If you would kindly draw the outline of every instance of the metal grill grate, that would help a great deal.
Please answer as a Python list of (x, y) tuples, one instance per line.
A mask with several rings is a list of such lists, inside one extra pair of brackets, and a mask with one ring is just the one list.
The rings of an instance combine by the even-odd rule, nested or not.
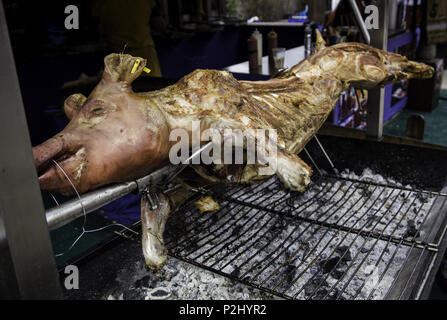
[(241, 282), (287, 299), (364, 299), (407, 298), (414, 294), (413, 285), (419, 276), (415, 271), (436, 256), (438, 244), (430, 226), (434, 216), (443, 211), (447, 197), (443, 194), (332, 176), (323, 175), (303, 194), (286, 191), (275, 176), (257, 186), (245, 186), (228, 189), (218, 186), (203, 192), (211, 193), (221, 206), (219, 211), (201, 215), (192, 202), (169, 219), (165, 238), (170, 255)]

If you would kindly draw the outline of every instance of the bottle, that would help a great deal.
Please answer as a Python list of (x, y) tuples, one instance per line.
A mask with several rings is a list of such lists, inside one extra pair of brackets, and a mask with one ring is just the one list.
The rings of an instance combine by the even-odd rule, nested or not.
[(272, 30), (268, 35), (268, 53), (269, 71), (271, 75), (272, 75), (276, 73), (275, 68), (274, 58), (273, 53), (273, 49), (278, 47), (278, 38), (276, 33)]
[(263, 50), (262, 39), (262, 35), (258, 30), (257, 28), (256, 28), (252, 35), (256, 38), (257, 42), (257, 50), (258, 62), (258, 66), (262, 66), (262, 56)]
[(306, 58), (312, 55), (312, 29), (308, 23), (305, 28), (304, 37), (305, 56), (305, 58)]
[(257, 42), (256, 38), (252, 35), (251, 35), (247, 42), (248, 50), (249, 71), (250, 74), (257, 74), (259, 69), (258, 66), (258, 51)]

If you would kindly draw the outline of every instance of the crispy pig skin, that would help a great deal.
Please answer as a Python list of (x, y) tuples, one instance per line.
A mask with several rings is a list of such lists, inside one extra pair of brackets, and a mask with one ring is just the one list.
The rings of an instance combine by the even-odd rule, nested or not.
[[(297, 155), (326, 120), (335, 105), (340, 93), (351, 86), (368, 89), (404, 79), (433, 77), (433, 68), (422, 63), (413, 62), (400, 55), (384, 51), (359, 43), (343, 43), (330, 47), (326, 47), (319, 33), (315, 54), (292, 68), (287, 73), (267, 81), (237, 81), (229, 72), (213, 70), (197, 70), (181, 79), (177, 84), (156, 92), (142, 94), (153, 104), (159, 106), (163, 111), (171, 129), (176, 128), (190, 129), (192, 120), (202, 120), (202, 129), (213, 127), (220, 130), (225, 128), (238, 129), (276, 129), (278, 134), (278, 161), (276, 173), (288, 189), (304, 191), (310, 180), (311, 169)], [(235, 165), (215, 166), (193, 166), (197, 173), (213, 182), (242, 182), (255, 181), (266, 177), (257, 174), (256, 165), (239, 166)]]
[[(277, 174), (288, 188), (303, 191), (309, 182), (310, 168), (296, 156), (319, 129), (333, 108), (341, 92), (353, 85), (359, 88), (370, 88), (383, 85), (395, 81), (412, 78), (425, 78), (433, 76), (433, 69), (423, 64), (409, 61), (405, 57), (375, 49), (365, 45), (354, 43), (344, 43), (326, 49), (320, 38), (316, 54), (294, 67), (288, 72), (275, 79), (260, 82), (238, 81), (225, 71), (198, 70), (185, 77), (177, 84), (159, 92), (145, 94), (154, 104), (162, 105), (171, 128), (189, 128), (191, 120), (201, 119), (208, 127), (242, 129), (249, 127), (254, 128), (276, 129), (278, 133), (278, 143), (281, 147), (278, 152)], [(262, 179), (253, 165), (225, 165), (215, 166), (193, 165), (194, 170), (202, 177), (213, 182), (244, 182)], [(145, 253), (146, 262), (154, 269), (161, 268), (166, 260), (157, 255), (157, 251), (146, 246)], [(205, 211), (199, 199), (197, 203), (200, 211)], [(228, 181), (228, 177), (236, 177), (236, 181)]]
[[(102, 80), (87, 98), (77, 93), (66, 99), (64, 109), (71, 120), (67, 127), (57, 135), (33, 149), (41, 189), (72, 195), (74, 191), (63, 173), (51, 164), (51, 160), (57, 160), (80, 193), (111, 183), (128, 181), (147, 174), (169, 162), (169, 150), (173, 143), (169, 139), (169, 134), (176, 129), (185, 129), (191, 138), (192, 121), (200, 121), (202, 131), (213, 127), (223, 134), (225, 129), (239, 129), (243, 131), (261, 129), (277, 129), (277, 165), (270, 174), (276, 173), (288, 189), (304, 191), (310, 180), (311, 169), (297, 155), (321, 126), (333, 108), (340, 93), (350, 86), (368, 89), (403, 79), (432, 77), (434, 69), (422, 63), (413, 62), (400, 55), (380, 50), (358, 43), (342, 43), (328, 48), (318, 33), (316, 52), (280, 76), (267, 81), (237, 81), (229, 72), (214, 70), (197, 70), (185, 76), (175, 84), (161, 90), (144, 93), (133, 93), (130, 83), (141, 74), (146, 64), (145, 59), (123, 54), (111, 54), (105, 58), (105, 68)], [(258, 174), (262, 163), (243, 165), (194, 165), (195, 172), (210, 181), (233, 183), (255, 181), (266, 178), (269, 174)], [(141, 60), (137, 69), (132, 73), (136, 60)], [(250, 135), (249, 140), (258, 142), (255, 135)]]

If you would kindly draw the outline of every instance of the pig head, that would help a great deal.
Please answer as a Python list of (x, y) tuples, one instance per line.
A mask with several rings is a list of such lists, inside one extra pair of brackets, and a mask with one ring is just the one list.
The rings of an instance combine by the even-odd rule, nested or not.
[[(81, 94), (74, 94), (67, 98), (64, 105), (65, 112), (70, 121), (64, 130), (45, 142), (33, 148), (33, 154), (41, 189), (66, 195), (73, 194), (74, 190), (64, 173), (67, 174), (79, 193), (107, 184), (128, 181), (149, 173), (161, 166), (168, 161), (169, 146), (169, 129), (165, 118), (160, 109), (132, 91), (131, 82), (139, 76), (146, 64), (146, 60), (128, 55), (112, 54), (104, 58), (105, 68), (101, 81), (87, 98)], [(53, 159), (63, 168), (63, 172), (54, 164)], [(138, 58), (141, 63), (135, 68), (135, 63)]]

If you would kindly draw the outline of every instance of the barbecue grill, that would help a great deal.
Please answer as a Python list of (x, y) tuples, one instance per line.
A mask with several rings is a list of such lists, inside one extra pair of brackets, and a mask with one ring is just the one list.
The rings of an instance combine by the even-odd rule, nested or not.
[[(304, 152), (303, 159), (315, 164), (316, 173), (308, 190), (302, 194), (285, 190), (275, 176), (258, 185), (228, 186), (219, 185), (192, 191), (192, 196), (189, 202), (170, 217), (166, 227), (165, 242), (171, 256), (191, 264), (280, 298), (291, 299), (419, 299), (427, 297), (446, 245), (447, 193), (444, 187), (446, 151), (431, 148), (327, 136), (320, 137), (334, 166), (340, 169), (349, 168), (349, 173), (334, 173), (317, 143), (311, 142), (307, 147), (310, 160)], [(213, 196), (220, 205), (219, 211), (201, 214), (192, 203), (205, 194)], [(96, 251), (86, 264), (84, 273), (104, 267), (104, 261), (115, 245)], [(92, 272), (92, 280), (84, 292), (67, 293), (70, 298), (89, 298), (88, 293), (107, 294)], [(119, 236), (120, 251), (140, 241), (139, 237), (125, 230)], [(105, 267), (108, 273), (115, 274), (134, 258)], [(367, 168), (388, 178), (380, 181), (371, 173), (359, 177), (354, 173)], [(380, 161), (368, 157), (368, 153), (380, 155)], [(82, 260), (76, 263), (83, 268)], [(409, 174), (401, 175), (406, 169)], [(357, 157), (351, 155), (356, 150)], [(393, 162), (394, 157), (400, 164)]]
[[(191, 201), (169, 219), (165, 236), (170, 255), (207, 272), (211, 272), (279, 298), (298, 299), (418, 299), (427, 297), (447, 244), (446, 236), (447, 216), (445, 179), (447, 175), (447, 149), (421, 143), (417, 146), (408, 146), (409, 140), (392, 143), (326, 136), (321, 136), (327, 155), (315, 141), (308, 144), (302, 158), (314, 166), (315, 174), (310, 188), (303, 194), (286, 191), (274, 177), (256, 186), (225, 187), (220, 185), (192, 191)], [(30, 143), (6, 25), (0, 22), (0, 37), (6, 45), (0, 48), (0, 61), (5, 72), (2, 83), (4, 106), (3, 136), (15, 138), (1, 140), (3, 150), (9, 150), (2, 157), (2, 190), (4, 194), (0, 227), (1, 284), (0, 293), (7, 293), (8, 297), (38, 298), (57, 298), (60, 294), (54, 269), (53, 251), (51, 247), (39, 197), (34, 165), (29, 152)], [(144, 277), (135, 282), (134, 277), (120, 278), (122, 274), (131, 274), (136, 261), (143, 261), (139, 236), (123, 229), (116, 237), (68, 263), (76, 263), (82, 276), (80, 289), (64, 291), (66, 298), (101, 298), (125, 285), (144, 286)], [(155, 180), (161, 180), (166, 172), (161, 171), (135, 181), (96, 190), (82, 197), (89, 212), (127, 193), (145, 188)], [(80, 201), (74, 200), (46, 213), (48, 226), (53, 229), (83, 214)], [(371, 136), (381, 138), (383, 98), (379, 99), (380, 91), (373, 90), (370, 95), (368, 131)], [(212, 194), (220, 204), (220, 210), (202, 215), (193, 207), (192, 202), (204, 194)], [(372, 34), (371, 43), (377, 47), (384, 48), (387, 27)], [(360, 174), (366, 168), (393, 180), (364, 179)], [(349, 169), (349, 173), (332, 172), (332, 168)], [(382, 13), (380, 20), (386, 21), (387, 15)], [(4, 17), (3, 8), (0, 4), (0, 16)], [(30, 250), (30, 243), (39, 250)], [(138, 223), (132, 227), (138, 231)]]

